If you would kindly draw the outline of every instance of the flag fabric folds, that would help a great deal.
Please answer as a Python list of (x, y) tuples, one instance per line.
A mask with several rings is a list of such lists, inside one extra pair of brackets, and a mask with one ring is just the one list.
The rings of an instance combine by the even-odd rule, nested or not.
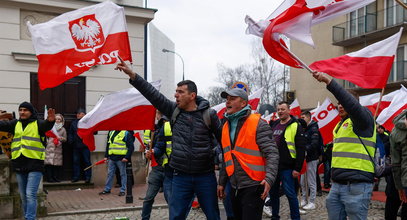
[(302, 117), (301, 116), (301, 110), (297, 97), (290, 106), (290, 115), (292, 115), (298, 118)]
[[(148, 129), (152, 130), (154, 127), (156, 109), (152, 105), (139, 91), (134, 88), (131, 88), (108, 94), (100, 99), (93, 109), (80, 120), (78, 124), (78, 134), (91, 151), (95, 150), (94, 132), (102, 130), (144, 130)], [(155, 88), (159, 89), (160, 85), (160, 81), (156, 81), (151, 83)]]
[[(258, 107), (258, 105), (260, 101), (263, 90), (263, 88), (260, 89), (256, 91), (248, 97), (249, 99), (249, 105), (251, 106), (252, 110), (256, 111)], [(219, 118), (220, 119), (224, 118), (224, 115), (226, 111), (226, 102), (224, 102), (222, 103), (212, 107), (212, 109), (214, 109), (216, 111)]]
[(407, 109), (407, 90), (403, 85), (401, 89), (397, 91), (397, 93), (392, 100), (389, 106), (383, 110), (379, 116), (377, 117), (376, 122), (383, 126), (384, 127), (389, 131), (390, 131), (394, 128), (393, 119), (405, 109)]
[[(378, 92), (373, 94), (362, 96), (359, 97), (359, 101), (361, 105), (367, 107), (372, 113), (374, 115), (380, 99), (380, 93)], [(389, 106), (391, 102), (394, 97), (399, 91), (399, 89), (388, 94), (383, 96), (381, 101), (380, 104), (379, 109), (377, 114), (379, 115), (383, 110)]]
[(321, 23), (333, 18), (347, 13), (374, 2), (374, 0), (290, 0), (286, 0), (266, 19), (255, 22), (248, 16), (246, 16), (245, 20), (248, 25), (246, 33), (255, 35), (263, 38), (263, 44), (265, 49), (271, 57), (284, 64), (297, 68), (301, 68), (300, 63), (287, 52), (283, 47), (287, 47), (285, 41), (281, 38), (280, 33), (291, 39), (299, 41), (309, 45), (314, 46), (311, 34), (311, 26), (316, 24)]
[(45, 23), (32, 25), (28, 22), (27, 26), (31, 34), (33, 45), (39, 62), (38, 73), (39, 85), (42, 90), (60, 85), (65, 81), (78, 75), (88, 70), (93, 66), (98, 65), (112, 64), (117, 62), (119, 54), (123, 60), (132, 61), (131, 53), (126, 21), (123, 7), (121, 7), (109, 1), (65, 13)]
[(311, 69), (321, 72), (325, 72), (333, 77), (349, 81), (363, 88), (371, 89), (376, 88), (383, 88), (385, 87), (392, 67), (396, 52), (403, 28), (401, 28), (399, 32), (392, 36), (386, 39), (373, 44), (358, 51), (334, 58), (314, 62), (310, 66)]
[(317, 121), (321, 135), (322, 136), (324, 145), (328, 143), (333, 141), (333, 131), (335, 127), (340, 120), (339, 112), (329, 98), (326, 98), (324, 102), (317, 108), (312, 116), (313, 121)]

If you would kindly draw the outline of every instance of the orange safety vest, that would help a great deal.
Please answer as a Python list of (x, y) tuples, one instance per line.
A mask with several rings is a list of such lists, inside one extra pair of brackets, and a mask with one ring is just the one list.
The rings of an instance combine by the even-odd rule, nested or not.
[(224, 124), (222, 132), (222, 141), (223, 154), (227, 173), (230, 177), (234, 172), (234, 166), (233, 161), (232, 154), (236, 157), (238, 161), (241, 166), (251, 179), (258, 181), (262, 181), (265, 177), (265, 159), (262, 155), (256, 142), (256, 134), (257, 126), (259, 122), (260, 118), (260, 114), (251, 114), (246, 120), (240, 130), (235, 142), (234, 148), (232, 150), (232, 145), (230, 139), (229, 127), (228, 122)]

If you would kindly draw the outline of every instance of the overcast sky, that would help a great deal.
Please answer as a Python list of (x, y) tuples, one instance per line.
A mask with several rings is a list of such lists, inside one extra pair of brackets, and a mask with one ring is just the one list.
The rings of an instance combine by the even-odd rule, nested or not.
[[(170, 0), (148, 0), (147, 7), (158, 9), (152, 22), (158, 28), (168, 36), (175, 44), (175, 51), (183, 57), (185, 64), (185, 78), (195, 81), (200, 91), (208, 91), (208, 87), (217, 85), (216, 81), (217, 73), (217, 64), (222, 63), (229, 67), (236, 67), (242, 64), (251, 63), (251, 41), (257, 37), (245, 34), (246, 25), (244, 21), (245, 16), (249, 15), (256, 21), (260, 19), (265, 19), (283, 0)], [(179, 58), (175, 56), (176, 75), (175, 82), (182, 80), (182, 65)]]

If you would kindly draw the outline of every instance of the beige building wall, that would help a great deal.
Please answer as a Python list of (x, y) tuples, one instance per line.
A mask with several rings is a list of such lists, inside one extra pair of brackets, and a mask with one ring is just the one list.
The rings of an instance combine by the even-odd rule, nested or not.
[[(10, 112), (15, 111), (17, 112), (19, 104), (24, 101), (30, 101), (30, 73), (37, 73), (38, 63), (27, 27), (26, 22), (29, 21), (33, 24), (45, 22), (63, 13), (98, 3), (97, 1), (67, 0), (1, 0), (0, 11), (0, 109)], [(151, 21), (154, 17), (155, 10), (152, 9), (142, 8), (143, 0), (118, 0), (115, 2), (122, 5), (128, 3), (128, 6), (124, 6), (125, 10), (133, 60), (133, 69), (138, 73), (144, 73), (144, 25)], [(81, 75), (86, 77), (86, 109), (88, 112), (92, 109), (99, 99), (101, 95), (131, 87), (128, 81), (128, 76), (118, 71), (114, 71), (114, 65), (92, 67), (91, 70)], [(106, 136), (107, 132), (100, 132), (95, 136), (96, 146), (96, 151), (101, 153), (92, 153), (92, 160), (98, 159), (99, 155), (105, 151)], [(96, 185), (104, 185), (104, 175), (94, 175), (94, 181)], [(138, 148), (138, 142), (136, 141), (136, 151)]]

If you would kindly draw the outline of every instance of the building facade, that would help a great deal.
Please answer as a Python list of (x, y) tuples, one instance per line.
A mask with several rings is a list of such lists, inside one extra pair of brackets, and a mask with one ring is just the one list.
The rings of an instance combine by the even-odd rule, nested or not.
[[(63, 13), (84, 7), (96, 4), (102, 1), (78, 0), (2, 0), (0, 7), (0, 53), (0, 109), (10, 112), (15, 112), (18, 118), (18, 107), (21, 102), (28, 101), (32, 103), (42, 115), (44, 111), (44, 105), (55, 108), (57, 113), (62, 113), (66, 121), (64, 127), (68, 130), (72, 120), (76, 118), (75, 111), (79, 108), (85, 108), (89, 113), (102, 95), (131, 87), (125, 74), (114, 70), (115, 65), (94, 66), (89, 71), (69, 80), (57, 87), (43, 90), (39, 90), (37, 74), (38, 63), (27, 27), (27, 20), (32, 24), (43, 23)], [(143, 0), (117, 0), (112, 2), (124, 6), (133, 61), (133, 69), (142, 76), (144, 76), (145, 64), (145, 52), (146, 25), (154, 18), (156, 9), (143, 8)], [(162, 88), (167, 97), (172, 97), (174, 88), (174, 56), (170, 54), (165, 54), (157, 50), (162, 47), (174, 48), (174, 43), (166, 37), (164, 33), (153, 27), (151, 32), (151, 45), (156, 45), (147, 56), (152, 56), (153, 67), (151, 71), (152, 80), (163, 79)], [(94, 162), (103, 158), (106, 144), (106, 131), (102, 131), (95, 135), (96, 149), (92, 154), (92, 161)], [(70, 180), (72, 169), (72, 148), (67, 142), (64, 146), (64, 173), (63, 179)], [(136, 176), (136, 182), (144, 182), (144, 162), (141, 158), (141, 153), (134, 153), (133, 167), (135, 175), (140, 175), (140, 179)], [(105, 165), (94, 168), (93, 182), (97, 185), (103, 185), (105, 180)], [(138, 149), (138, 141), (135, 141), (136, 149)], [(160, 56), (159, 60), (153, 56)]]
[[(406, 32), (407, 12), (404, 8), (393, 0), (378, 0), (369, 5), (345, 15), (321, 24), (312, 27), (312, 34), (316, 47), (315, 49), (296, 41), (291, 41), (291, 51), (306, 63), (309, 64), (318, 60), (322, 60), (340, 56), (363, 48), (378, 41), (382, 40), (394, 34), (399, 31), (400, 27), (404, 27), (404, 31), (400, 41), (393, 67), (384, 93), (386, 94), (400, 88), (400, 84), (407, 85), (407, 36)], [(291, 68), (290, 75), (290, 89), (298, 99), (300, 104), (303, 109), (307, 109), (316, 108), (318, 101), (322, 103), (327, 96), (334, 102), (336, 102), (335, 98), (326, 89), (325, 84), (320, 83), (315, 80), (307, 70)], [(345, 88), (353, 90), (360, 95), (371, 94), (382, 90), (374, 89), (362, 89), (349, 82), (337, 79)]]

